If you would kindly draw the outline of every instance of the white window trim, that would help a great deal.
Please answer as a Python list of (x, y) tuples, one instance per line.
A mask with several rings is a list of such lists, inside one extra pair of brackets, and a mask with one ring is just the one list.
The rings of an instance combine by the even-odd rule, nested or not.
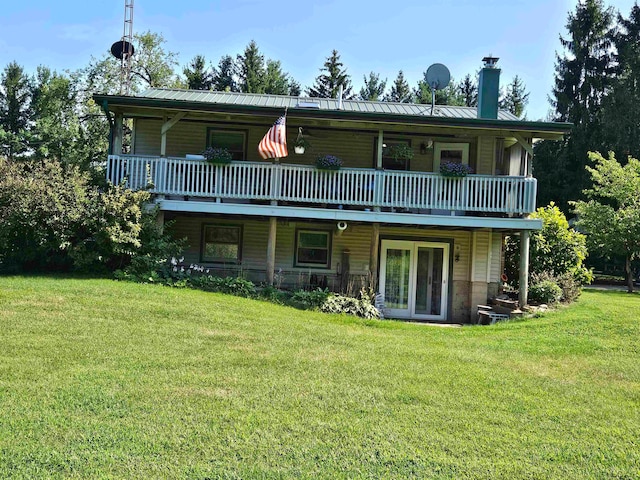
[(456, 150), (462, 152), (462, 163), (468, 166), (469, 162), (469, 143), (444, 143), (436, 142), (434, 148), (434, 163), (433, 172), (439, 172), (441, 160), (441, 154), (443, 150)]

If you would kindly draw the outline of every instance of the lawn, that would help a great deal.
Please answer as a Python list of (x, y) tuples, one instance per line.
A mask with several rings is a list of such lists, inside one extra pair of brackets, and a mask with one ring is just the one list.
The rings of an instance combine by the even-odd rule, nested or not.
[(103, 280), (0, 277), (0, 478), (281, 478), (285, 477), (364, 478), (640, 478), (640, 294), (586, 291), (577, 304), (535, 319), (486, 327), (444, 328), (389, 321), (372, 321), (300, 311), (263, 302), (203, 292)]

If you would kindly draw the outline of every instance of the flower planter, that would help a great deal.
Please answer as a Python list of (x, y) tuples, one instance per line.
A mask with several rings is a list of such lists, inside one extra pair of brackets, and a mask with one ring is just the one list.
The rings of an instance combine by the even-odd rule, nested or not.
[(294, 148), (294, 152), (297, 154), (304, 154), (305, 152), (305, 147), (303, 146), (295, 146)]

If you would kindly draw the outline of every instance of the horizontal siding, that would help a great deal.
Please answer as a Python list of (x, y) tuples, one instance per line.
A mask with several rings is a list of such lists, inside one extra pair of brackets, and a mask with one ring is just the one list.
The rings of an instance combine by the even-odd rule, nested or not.
[[(326, 129), (310, 126), (302, 129), (311, 146), (303, 155), (298, 155), (293, 152), (293, 146), (298, 133), (298, 125), (292, 122), (287, 127), (287, 140), (290, 152), (288, 157), (281, 162), (308, 165), (314, 164), (316, 157), (321, 154), (331, 154), (340, 157), (346, 167), (375, 168), (375, 151), (378, 132), (351, 131), (335, 129)], [(247, 138), (246, 159), (252, 161), (262, 161), (256, 148), (271, 125), (267, 124), (260, 126), (252, 125), (212, 123), (182, 120), (176, 123), (167, 133), (167, 156), (182, 157), (188, 154), (200, 154), (206, 148), (207, 130), (211, 128), (238, 130), (246, 132)], [(134, 154), (143, 155), (160, 155), (161, 133), (162, 121), (155, 119), (137, 119), (135, 125)], [(385, 138), (404, 139), (409, 141), (415, 154), (410, 163), (410, 170), (433, 172), (433, 148), (428, 148), (424, 154), (420, 153), (420, 144), (428, 141), (426, 135), (383, 134)], [(474, 170), (479, 170), (475, 164), (477, 153), (477, 145), (473, 139), (469, 139), (470, 149), (470, 162)], [(493, 144), (491, 138), (488, 143)]]
[(501, 232), (493, 232), (492, 239), (491, 269), (490, 276), (490, 282), (500, 282), (500, 278), (502, 273), (502, 240), (503, 238)]
[(489, 241), (489, 231), (477, 231), (475, 234), (475, 245), (472, 246), (474, 252), (473, 256), (472, 275), (471, 282), (486, 282), (489, 265), (488, 264), (488, 257), (490, 248)]
[(477, 151), (477, 165), (475, 171), (478, 174), (492, 174), (494, 167), (495, 145), (495, 141), (494, 137), (478, 136)]

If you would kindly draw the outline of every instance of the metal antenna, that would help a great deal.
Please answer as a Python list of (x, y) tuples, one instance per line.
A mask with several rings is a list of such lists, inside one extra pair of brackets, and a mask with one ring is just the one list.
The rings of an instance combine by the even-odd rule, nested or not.
[(132, 48), (129, 47), (133, 45), (133, 14), (134, 0), (125, 0), (124, 23), (122, 42), (121, 75), (121, 83), (120, 94), (129, 95), (131, 79), (131, 58), (133, 54)]

